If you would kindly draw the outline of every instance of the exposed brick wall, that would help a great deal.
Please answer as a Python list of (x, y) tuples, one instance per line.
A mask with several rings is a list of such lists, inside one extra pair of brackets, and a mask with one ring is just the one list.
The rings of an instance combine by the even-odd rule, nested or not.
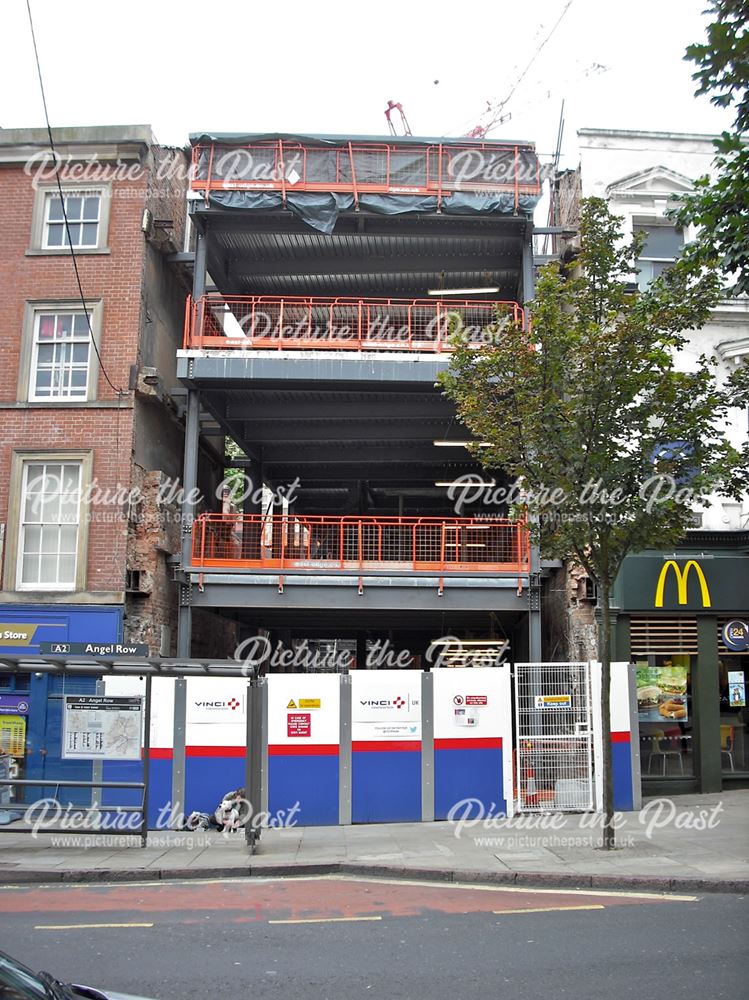
[(138, 466), (133, 467), (133, 489), (137, 489), (138, 503), (133, 505), (128, 523), (128, 569), (139, 571), (142, 596), (127, 594), (124, 624), (127, 641), (147, 643), (152, 653), (159, 653), (163, 626), (169, 627), (170, 636), (169, 655), (176, 653), (177, 588), (172, 581), (172, 570), (168, 562), (169, 556), (178, 554), (180, 545), (180, 510), (169, 487), (169, 480), (160, 471), (147, 472)]
[(555, 571), (546, 582), (543, 595), (544, 656), (554, 661), (597, 659), (597, 625), (595, 619), (595, 602), (585, 598), (586, 571), (579, 566), (570, 563)]

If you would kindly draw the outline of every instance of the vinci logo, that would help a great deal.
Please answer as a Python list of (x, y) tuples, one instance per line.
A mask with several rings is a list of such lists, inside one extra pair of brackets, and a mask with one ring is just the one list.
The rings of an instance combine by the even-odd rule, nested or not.
[(222, 700), (216, 701), (195, 701), (195, 707), (209, 710), (223, 710), (230, 709), (233, 711), (241, 707), (241, 702), (234, 698), (227, 701)]
[(384, 709), (393, 708), (400, 709), (404, 707), (410, 707), (419, 703), (409, 698), (405, 701), (400, 695), (393, 699), (364, 699), (360, 701), (361, 706), (377, 709)]
[(700, 589), (703, 608), (711, 608), (711, 599), (709, 589), (702, 568), (695, 560), (689, 559), (682, 570), (674, 560), (668, 560), (663, 566), (658, 579), (655, 595), (654, 607), (661, 609), (664, 605), (664, 595), (666, 580), (671, 570), (673, 570), (677, 584), (678, 605), (686, 605), (688, 600), (688, 585), (690, 573), (694, 569)]

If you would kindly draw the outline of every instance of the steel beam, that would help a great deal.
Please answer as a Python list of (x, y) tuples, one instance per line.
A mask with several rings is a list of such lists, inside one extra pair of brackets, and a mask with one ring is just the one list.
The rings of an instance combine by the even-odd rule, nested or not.
[(425, 463), (421, 465), (408, 466), (403, 464), (391, 465), (384, 464), (374, 467), (370, 464), (348, 464), (344, 467), (332, 464), (308, 463), (298, 463), (291, 465), (281, 463), (265, 465), (264, 470), (267, 478), (274, 482), (292, 482), (298, 476), (303, 486), (308, 486), (314, 483), (328, 483), (341, 486), (341, 478), (345, 473), (346, 481), (359, 480), (385, 484), (390, 483), (398, 485), (404, 489), (410, 484), (428, 485), (433, 486), (436, 481), (476, 473), (478, 468), (477, 464), (466, 462), (449, 466)]
[[(475, 254), (457, 251), (448, 251), (436, 254), (385, 254), (376, 256), (364, 253), (351, 257), (332, 256), (318, 253), (311, 247), (309, 259), (288, 258), (273, 260), (265, 258), (253, 261), (242, 260), (229, 262), (227, 269), (227, 277), (230, 282), (239, 281), (248, 278), (260, 278), (308, 275), (322, 275), (333, 277), (340, 275), (376, 274), (380, 275), (413, 273), (421, 275), (475, 272), (490, 275), (493, 280), (516, 272), (520, 254), (512, 253), (512, 265), (498, 266), (498, 252)], [(462, 245), (458, 240), (456, 246)]]
[[(409, 215), (385, 216), (362, 209), (355, 214), (340, 213), (334, 236), (389, 236), (425, 238), (434, 237), (442, 241), (455, 239), (459, 241), (497, 239), (509, 242), (521, 236), (527, 221), (527, 216), (496, 215), (491, 217), (464, 216), (428, 213)], [(201, 205), (194, 210), (193, 219), (202, 220), (211, 219), (207, 232), (210, 242), (218, 242), (222, 233), (247, 232), (266, 234), (295, 235), (321, 240), (319, 234), (310, 232), (310, 228), (291, 212), (260, 214), (253, 212), (243, 213), (213, 205), (207, 208)]]
[[(328, 399), (313, 398), (312, 394), (296, 394), (290, 399), (287, 394), (272, 390), (254, 393), (249, 401), (228, 388), (224, 394), (227, 421), (242, 420), (249, 429), (296, 422), (301, 419), (321, 422), (354, 419), (358, 420), (407, 418), (411, 421), (456, 419), (454, 406), (435, 390), (429, 397), (420, 392), (412, 394), (413, 398), (393, 394), (393, 399), (384, 398), (370, 399), (366, 393), (352, 394), (352, 398), (343, 398), (337, 393)], [(213, 390), (208, 396), (219, 395)]]
[(326, 350), (317, 352), (307, 351), (258, 351), (186, 356), (180, 351), (177, 358), (177, 378), (193, 384), (203, 384), (215, 390), (217, 383), (228, 389), (232, 382), (245, 390), (250, 383), (267, 382), (266, 389), (286, 389), (301, 384), (308, 388), (313, 385), (319, 392), (335, 388), (346, 392), (346, 385), (369, 384), (371, 390), (386, 385), (403, 392), (404, 384), (435, 387), (438, 375), (449, 366), (450, 354), (416, 353), (402, 353), (395, 357), (387, 352), (354, 352)]
[(369, 578), (365, 578), (363, 591), (360, 595), (356, 578), (345, 585), (331, 585), (329, 581), (316, 576), (314, 585), (295, 585), (290, 577), (285, 577), (283, 593), (279, 593), (277, 575), (266, 585), (213, 583), (206, 574), (204, 590), (196, 594), (195, 605), (207, 608), (238, 608), (289, 613), (291, 622), (295, 614), (306, 611), (326, 612), (333, 608), (345, 615), (371, 612), (392, 613), (406, 610), (411, 613), (429, 611), (437, 614), (452, 612), (523, 612), (527, 606), (524, 596), (518, 596), (516, 578), (506, 580), (507, 586), (501, 586), (502, 577), (486, 581), (484, 586), (462, 586), (445, 577), (443, 591), (440, 597), (438, 577), (417, 587), (407, 580), (393, 578), (388, 586), (375, 586)]
[(342, 440), (353, 442), (373, 442), (391, 440), (400, 442), (411, 441), (432, 444), (433, 440), (462, 442), (469, 439), (469, 433), (459, 425), (454, 427), (452, 417), (446, 416), (441, 420), (427, 420), (411, 421), (407, 418), (384, 419), (366, 422), (354, 415), (341, 419), (339, 425), (329, 421), (317, 423), (313, 415), (306, 418), (300, 418), (294, 423), (244, 424), (247, 438), (252, 445), (264, 445), (298, 444), (302, 442), (326, 442)]

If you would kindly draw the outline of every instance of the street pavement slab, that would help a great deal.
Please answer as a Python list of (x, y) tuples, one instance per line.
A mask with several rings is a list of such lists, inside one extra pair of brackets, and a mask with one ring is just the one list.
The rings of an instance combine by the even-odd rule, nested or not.
[(567, 885), (582, 881), (584, 885), (645, 882), (674, 889), (692, 885), (717, 891), (748, 891), (749, 885), (749, 790), (646, 802), (643, 811), (624, 814), (617, 836), (619, 847), (613, 851), (600, 850), (600, 829), (594, 816), (573, 814), (521, 817), (507, 823), (404, 823), (263, 830), (254, 854), (249, 852), (242, 833), (224, 834), (214, 831), (153, 831), (144, 849), (138, 837), (114, 836), (93, 831), (83, 834), (27, 834), (6, 825), (0, 834), (0, 883), (103, 880), (110, 871), (117, 879), (205, 877), (320, 872), (368, 872), (456, 881), (469, 872), (474, 879)]

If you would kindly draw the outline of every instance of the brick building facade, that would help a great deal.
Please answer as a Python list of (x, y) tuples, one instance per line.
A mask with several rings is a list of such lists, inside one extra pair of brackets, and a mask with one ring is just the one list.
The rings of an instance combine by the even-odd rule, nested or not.
[[(2, 528), (0, 620), (28, 626), (25, 649), (34, 653), (40, 638), (86, 638), (85, 609), (112, 608), (111, 627), (120, 634), (98, 637), (148, 643), (151, 653), (170, 653), (173, 647), (176, 594), (167, 559), (179, 548), (178, 512), (159, 495), (180, 477), (184, 434), (172, 393), (175, 383), (175, 351), (181, 337), (186, 285), (169, 257), (184, 247), (186, 160), (183, 150), (159, 147), (146, 126), (61, 129), (54, 132), (69, 229), (69, 242), (45, 130), (0, 130), (0, 218), (4, 236), (0, 260), (0, 301), (5, 330), (0, 345), (0, 524)], [(84, 308), (68, 243), (72, 242), (85, 303)], [(86, 310), (96, 348), (91, 344)]]

